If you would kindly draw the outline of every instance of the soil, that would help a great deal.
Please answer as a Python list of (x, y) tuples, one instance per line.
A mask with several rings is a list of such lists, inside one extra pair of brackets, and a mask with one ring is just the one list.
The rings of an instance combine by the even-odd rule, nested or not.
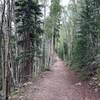
[(52, 66), (50, 71), (44, 72), (39, 79), (34, 82), (33, 83), (31, 86), (25, 88), (25, 90), (23, 96), (23, 100), (100, 100), (100, 94), (94, 92), (91, 87), (86, 83), (88, 82), (83, 82), (79, 79), (78, 74), (70, 70), (68, 66), (66, 66), (62, 60), (57, 57), (55, 59), (56, 61), (53, 66)]

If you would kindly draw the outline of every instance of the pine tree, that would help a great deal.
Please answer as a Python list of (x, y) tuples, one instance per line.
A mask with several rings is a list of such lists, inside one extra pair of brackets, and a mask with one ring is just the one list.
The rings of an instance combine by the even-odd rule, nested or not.
[(33, 63), (33, 59), (35, 56), (35, 55), (39, 53), (39, 48), (41, 41), (41, 35), (42, 31), (40, 25), (41, 25), (41, 21), (40, 20), (41, 14), (40, 5), (37, 4), (39, 3), (32, 1), (34, 0), (18, 0), (15, 4), (17, 9), (16, 10), (16, 18), (17, 28), (17, 32), (16, 32), (18, 35), (19, 39), (18, 44), (19, 50), (19, 54), (18, 59), (20, 59), (22, 64), (22, 69), (19, 70), (21, 70), (20, 74), (22, 73), (24, 74), (19, 77), (23, 76), (22, 77), (23, 81), (25, 81), (29, 80), (29, 77), (32, 77), (32, 71)]
[(85, 4), (86, 5), (82, 6), (82, 11), (80, 13), (80, 17), (77, 22), (78, 22), (77, 26), (79, 27), (77, 32), (75, 36), (76, 42), (75, 48), (73, 50), (73, 62), (72, 60), (73, 66), (76, 66), (78, 70), (83, 71), (81, 72), (86, 75), (83, 76), (88, 77), (92, 72), (93, 74), (93, 71), (94, 69), (90, 67), (89, 67), (92, 62), (96, 60), (95, 59), (97, 52), (97, 38), (98, 30), (95, 13), (95, 2), (94, 0), (90, 1), (91, 0), (85, 0)]

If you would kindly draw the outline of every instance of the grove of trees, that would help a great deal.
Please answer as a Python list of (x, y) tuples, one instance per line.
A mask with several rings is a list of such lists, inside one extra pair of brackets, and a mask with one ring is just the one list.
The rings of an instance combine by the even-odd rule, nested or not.
[[(53, 59), (55, 54), (58, 54), (60, 58), (64, 60), (70, 67), (72, 69), (79, 72), (82, 79), (89, 79), (91, 76), (98, 75), (100, 79), (100, 21), (100, 1), (98, 0), (70, 0), (68, 6), (61, 6), (61, 0), (5, 0), (0, 0), (0, 96), (3, 95), (1, 96), (5, 99), (3, 100), (8, 100), (11, 93), (20, 87), (25, 83), (30, 81), (38, 76), (39, 76), (42, 71), (50, 70), (49, 67), (54, 63), (54, 59)], [(48, 10), (50, 10), (50, 13), (48, 13)]]
[(68, 10), (63, 10), (64, 13), (65, 11), (63, 18), (63, 24), (61, 30), (60, 39), (60, 43), (59, 48), (61, 49), (59, 52), (60, 56), (67, 61), (67, 62), (70, 66), (70, 67), (76, 71), (78, 71), (81, 73), (81, 77), (84, 79), (87, 79), (94, 75), (95, 75), (98, 71), (100, 75), (100, 68), (99, 61), (100, 63), (100, 51), (100, 26), (99, 22), (100, 18), (100, 2), (97, 0), (70, 0), (68, 7), (66, 9)]
[(45, 24), (46, 14), (41, 11), (45, 10), (43, 11), (45, 12), (47, 4), (48, 3), (42, 4), (47, 1), (29, 0), (6, 0), (2, 1), (2, 0), (0, 2), (0, 13), (1, 17), (0, 22), (0, 56), (0, 70), (0, 90), (2, 90), (0, 93), (4, 98), (4, 100), (8, 100), (10, 93), (14, 91), (25, 83), (30, 81), (38, 76), (41, 72), (42, 71), (49, 70), (49, 66), (52, 64), (53, 58), (51, 56), (53, 52), (51, 40), (49, 43), (48, 35), (47, 35), (45, 29), (44, 31)]

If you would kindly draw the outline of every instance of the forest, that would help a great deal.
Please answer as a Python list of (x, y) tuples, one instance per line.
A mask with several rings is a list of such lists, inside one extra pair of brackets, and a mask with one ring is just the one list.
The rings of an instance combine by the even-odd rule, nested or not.
[[(0, 100), (57, 100), (100, 100), (100, 0), (0, 0)], [(65, 94), (66, 91), (70, 92), (69, 88), (65, 90), (66, 89), (62, 87), (71, 87), (73, 86), (79, 90), (80, 92), (84, 90), (77, 88), (77, 86), (83, 87), (86, 86), (86, 90), (84, 93), (89, 90), (85, 84), (89, 84), (90, 90), (94, 93), (90, 93), (90, 98), (86, 92), (86, 95), (82, 97), (80, 93), (80, 98), (75, 94), (73, 93), (76, 98), (74, 98), (73, 95), (65, 96), (61, 98), (59, 96), (59, 92), (61, 96)], [(37, 92), (36, 96), (33, 96), (33, 99), (29, 95), (27, 99), (24, 93), (29, 94), (35, 93), (29, 93), (35, 85), (34, 86), (34, 82), (37, 82), (35, 90)], [(37, 85), (39, 82), (37, 81), (40, 76), (43, 78), (40, 82), (40, 89), (43, 85), (46, 88), (44, 94), (41, 89), (39, 90)], [(25, 88), (27, 92), (23, 93), (23, 97), (19, 90)], [(98, 93), (98, 96), (94, 96), (95, 92)], [(62, 89), (63, 93), (57, 89)], [(28, 88), (30, 84), (31, 89)], [(49, 89), (53, 90), (51, 93)], [(45, 94), (48, 92), (49, 96)], [(78, 79), (76, 78), (78, 73)], [(74, 85), (74, 80), (76, 82)], [(50, 86), (46, 84), (51, 84)], [(43, 94), (45, 96), (42, 98)], [(17, 98), (12, 98), (15, 96)], [(71, 99), (72, 96), (74, 99)], [(75, 90), (72, 88), (74, 92)], [(83, 96), (83, 91), (82, 94)]]

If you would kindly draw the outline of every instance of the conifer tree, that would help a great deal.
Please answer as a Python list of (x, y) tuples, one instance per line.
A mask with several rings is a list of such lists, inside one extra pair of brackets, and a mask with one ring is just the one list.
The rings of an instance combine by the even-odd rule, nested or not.
[(92, 0), (84, 0), (84, 2), (79, 6), (81, 7), (79, 12), (79, 16), (76, 20), (76, 30), (74, 34), (73, 42), (72, 57), (72, 68), (73, 68), (77, 70), (82, 71), (80, 72), (86, 75), (82, 75), (86, 77), (92, 73), (93, 73), (94, 68), (92, 68), (91, 63), (95, 61), (95, 58), (97, 54), (97, 47), (98, 31), (98, 27), (97, 22), (96, 15), (95, 11), (97, 7), (96, 6), (96, 2), (94, 0), (90, 1)]
[(40, 25), (41, 25), (41, 21), (40, 20), (41, 14), (40, 5), (37, 4), (39, 3), (32, 1), (34, 0), (19, 0), (15, 3), (16, 7), (16, 18), (17, 28), (17, 32), (16, 32), (18, 35), (19, 39), (18, 41), (19, 55), (17, 59), (21, 61), (22, 65), (20, 71), (20, 73), (24, 73), (23, 74), (23, 75), (21, 74), (20, 78), (21, 76), (24, 82), (25, 81), (29, 80), (29, 77), (33, 76), (32, 75), (33, 60), (36, 54), (39, 54), (39, 48), (41, 41), (41, 35), (42, 31)]

